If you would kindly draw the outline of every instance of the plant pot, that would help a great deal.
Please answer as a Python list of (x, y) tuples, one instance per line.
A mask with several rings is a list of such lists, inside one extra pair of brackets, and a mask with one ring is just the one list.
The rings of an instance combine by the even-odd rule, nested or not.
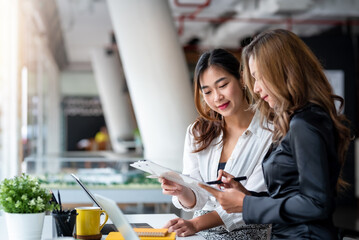
[(41, 238), (44, 220), (45, 212), (41, 213), (26, 213), (22, 214), (14, 213), (5, 213), (5, 216), (8, 233), (9, 240), (40, 240)]

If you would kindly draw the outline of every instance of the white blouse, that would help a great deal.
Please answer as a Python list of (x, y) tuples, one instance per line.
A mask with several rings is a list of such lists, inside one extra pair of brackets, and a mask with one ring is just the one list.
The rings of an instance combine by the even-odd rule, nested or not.
[[(247, 176), (247, 180), (241, 182), (244, 187), (249, 190), (259, 192), (268, 190), (265, 185), (261, 163), (270, 146), (272, 135), (270, 131), (261, 128), (259, 113), (257, 110), (247, 130), (240, 136), (232, 153), (225, 166), (224, 170), (236, 177), (241, 176)], [(219, 143), (222, 139), (223, 133), (212, 141), (208, 147), (200, 152), (194, 153), (195, 145), (194, 138), (192, 134), (192, 123), (187, 129), (184, 147), (183, 166), (183, 174), (185, 174), (205, 182), (217, 179), (217, 171), (223, 147), (223, 144)], [(219, 214), (227, 229), (229, 231), (239, 228), (244, 224), (242, 217), (242, 213), (237, 213), (227, 214), (213, 196), (206, 195), (200, 192), (194, 191), (196, 198), (196, 203), (194, 207), (190, 209), (183, 207), (176, 196), (172, 197), (173, 204), (177, 207), (186, 211), (202, 210), (215, 210)]]

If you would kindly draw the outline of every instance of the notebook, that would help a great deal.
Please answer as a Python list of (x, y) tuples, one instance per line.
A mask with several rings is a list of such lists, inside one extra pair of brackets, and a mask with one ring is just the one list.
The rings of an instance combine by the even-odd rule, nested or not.
[[(117, 206), (116, 202), (110, 199), (98, 194), (92, 194), (89, 190), (75, 174), (70, 174), (77, 182), (98, 207), (106, 211), (106, 212), (116, 228), (126, 240), (133, 240), (144, 239), (141, 237), (140, 239), (134, 228), (130, 224), (120, 208)], [(148, 231), (153, 233), (155, 229), (150, 230), (150, 228), (138, 228), (142, 230), (147, 229), (151, 231)], [(160, 232), (164, 230), (159, 229)], [(141, 225), (145, 225), (142, 222)], [(142, 231), (143, 234), (146, 231)]]
[(168, 229), (164, 228), (160, 229), (142, 228), (134, 228), (134, 230), (140, 238), (141, 237), (164, 237), (168, 233)]
[[(176, 238), (176, 233), (174, 232), (170, 233), (167, 233), (165, 236), (161, 237), (140, 237), (140, 240), (175, 240)], [(124, 238), (120, 232), (111, 232), (106, 238), (106, 240), (127, 240), (127, 238)]]

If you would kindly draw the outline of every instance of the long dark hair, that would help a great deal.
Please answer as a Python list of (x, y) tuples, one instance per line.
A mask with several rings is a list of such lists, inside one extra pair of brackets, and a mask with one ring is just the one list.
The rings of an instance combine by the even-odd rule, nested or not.
[[(196, 109), (200, 116), (196, 120), (193, 125), (192, 133), (194, 137), (197, 148), (193, 152), (199, 152), (208, 147), (212, 140), (219, 136), (224, 127), (222, 119), (222, 115), (214, 111), (207, 105), (203, 99), (203, 97), (200, 83), (200, 79), (204, 71), (210, 67), (215, 66), (220, 68), (232, 75), (240, 82), (240, 63), (234, 55), (227, 51), (223, 49), (214, 49), (206, 52), (201, 55), (198, 61), (195, 69), (194, 80), (194, 98)], [(249, 94), (242, 94), (247, 97)]]
[[(256, 36), (250, 44), (244, 48), (242, 57), (244, 66), (243, 76), (246, 83), (257, 102), (256, 106), (262, 114), (262, 122), (267, 119), (273, 122), (274, 130), (273, 141), (278, 142), (285, 136), (289, 129), (289, 124), (291, 117), (295, 111), (301, 108), (310, 102), (321, 106), (330, 116), (333, 122), (338, 137), (337, 146), (338, 156), (341, 167), (344, 165), (346, 154), (351, 138), (349, 128), (343, 123), (349, 123), (345, 116), (341, 114), (344, 100), (339, 96), (335, 95), (332, 88), (325, 75), (319, 61), (307, 45), (297, 36), (293, 33), (289, 31), (281, 29), (264, 31)], [(253, 88), (255, 79), (251, 76), (248, 62), (250, 57), (254, 58), (258, 65), (262, 80), (272, 94), (276, 97), (278, 104), (274, 110), (266, 104), (253, 92)], [(345, 185), (344, 181), (340, 178), (336, 187), (341, 187)], [(341, 109), (337, 111), (334, 101), (339, 101), (341, 105)]]

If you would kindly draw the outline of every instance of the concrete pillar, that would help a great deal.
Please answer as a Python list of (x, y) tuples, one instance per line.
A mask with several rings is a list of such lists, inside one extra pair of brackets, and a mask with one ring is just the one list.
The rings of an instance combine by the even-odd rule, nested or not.
[(119, 141), (133, 138), (135, 126), (135, 121), (131, 109), (131, 103), (129, 99), (128, 94), (125, 90), (125, 81), (119, 58), (116, 54), (108, 55), (104, 49), (94, 49), (91, 54), (92, 58), (92, 64), (96, 81), (107, 126), (112, 146), (115, 152), (123, 152), (127, 151), (126, 147)]
[(167, 0), (134, 0), (128, 1), (108, 0), (108, 5), (126, 78), (139, 128), (144, 146), (145, 158), (179, 171), (182, 169), (183, 146), (186, 128), (196, 117), (188, 70), (181, 45), (180, 45)]

